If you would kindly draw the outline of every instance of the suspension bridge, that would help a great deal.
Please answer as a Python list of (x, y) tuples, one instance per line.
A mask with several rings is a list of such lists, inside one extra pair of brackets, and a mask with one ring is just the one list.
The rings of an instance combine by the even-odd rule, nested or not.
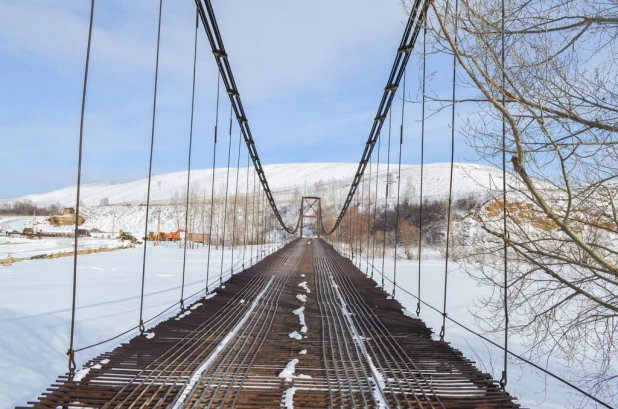
[[(481, 370), (448, 342), (447, 324), (460, 325), (448, 316), (448, 276), (450, 219), (447, 224), (443, 306), (439, 309), (423, 300), (420, 283), (422, 240), (418, 240), (419, 282), (416, 295), (397, 284), (397, 251), (395, 255), (392, 294), (385, 291), (384, 263), (381, 268), (376, 260), (385, 257), (386, 234), (379, 240), (368, 232), (379, 211), (377, 201), (380, 158), (371, 158), (376, 145), (387, 142), (389, 155), (386, 161), (387, 189), (385, 209), (391, 199), (397, 212), (394, 226), (398, 227), (401, 177), (391, 178), (391, 143), (398, 147), (397, 171), (400, 175), (405, 102), (402, 106), (399, 134), (392, 139), (392, 100), (406, 92), (406, 65), (420, 37), (425, 45), (425, 23), (432, 3), (428, 0), (415, 0), (399, 45), (393, 48), (395, 59), (352, 182), (336, 217), (329, 222), (323, 219), (322, 198), (315, 196), (300, 197), (296, 222), (291, 224), (276, 202), (262, 165), (238, 88), (210, 0), (196, 0), (193, 81), (185, 222), (188, 227), (197, 52), (200, 33), (205, 33), (217, 68), (216, 122), (213, 135), (213, 164), (216, 160), (217, 144), (225, 143), (219, 122), (220, 101), (227, 95), (230, 108), (222, 250), (243, 252), (242, 267), (225, 272), (211, 269), (211, 242), (214, 211), (211, 207), (205, 287), (199, 294), (186, 295), (184, 274), (187, 246), (185, 239), (180, 301), (164, 311), (176, 310), (175, 316), (152, 326), (156, 317), (144, 317), (143, 305), (148, 243), (144, 240), (140, 312), (135, 328), (140, 334), (128, 342), (114, 347), (113, 341), (125, 334), (99, 342), (113, 349), (88, 361), (82, 368), (77, 368), (75, 354), (87, 354), (91, 346), (79, 347), (74, 344), (76, 298), (79, 291), (77, 233), (75, 237), (72, 318), (67, 372), (25, 408), (196, 407), (264, 408), (268, 407), (345, 408), (517, 408), (516, 399), (507, 393), (507, 356), (519, 357), (508, 350), (508, 330), (502, 345), (489, 341), (504, 351), (504, 369), (499, 381)], [(251, 204), (246, 194), (242, 218), (237, 209), (238, 184), (245, 184), (248, 193), (251, 178), (231, 180), (229, 169), (233, 166), (232, 133), (234, 118), (239, 132), (236, 167), (240, 167), (243, 140), (246, 147), (247, 166), (252, 162), (253, 192)], [(83, 90), (76, 210), (76, 221), (79, 217), (84, 116), (86, 108), (93, 22), (97, 18), (92, 0)], [(151, 178), (156, 117), (161, 25), (164, 0), (160, 0), (153, 102), (149, 174)], [(437, 339), (422, 320), (421, 309), (431, 308), (443, 316)], [(401, 290), (417, 298), (416, 314), (408, 313), (394, 297)], [(269, 245), (269, 252), (252, 254), (244, 260), (248, 244)], [(453, 187), (454, 141), (451, 147), (450, 192)], [(151, 204), (150, 178), (145, 206), (147, 221)], [(452, 199), (450, 194), (446, 216), (450, 218)], [(226, 233), (227, 219), (233, 219), (231, 231)], [(425, 130), (423, 121), (421, 152), (424, 144)], [(421, 216), (422, 220), (422, 166), (421, 162)], [(387, 124), (388, 138), (381, 132)], [(312, 237), (303, 237), (310, 227)], [(423, 65), (423, 94), (426, 79)], [(399, 243), (397, 227), (394, 242)], [(214, 206), (214, 187), (210, 204)], [(148, 236), (148, 222), (143, 235)]]

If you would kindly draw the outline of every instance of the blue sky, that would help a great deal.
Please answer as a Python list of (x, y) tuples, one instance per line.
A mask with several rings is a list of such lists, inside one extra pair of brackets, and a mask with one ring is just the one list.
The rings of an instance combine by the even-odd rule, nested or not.
[[(406, 18), (398, 0), (356, 0), (297, 2), (286, 0), (213, 0), (213, 4), (234, 74), (263, 164), (299, 162), (358, 162), (389, 74)], [(51, 190), (75, 184), (81, 96), (89, 6), (89, 0), (0, 0), (0, 139), (2, 146), (0, 194), (17, 195)], [(147, 176), (155, 61), (158, 0), (98, 0), (96, 6), (84, 137), (83, 181), (133, 180)], [(160, 74), (153, 173), (158, 174), (186, 169), (190, 111), (195, 8), (193, 0), (164, 0)], [(211, 167), (217, 73), (205, 32), (199, 33), (193, 168)], [(426, 162), (449, 161), (450, 113), (444, 112), (427, 121)], [(403, 163), (419, 163), (420, 106), (407, 103)], [(431, 56), (428, 69), (435, 73), (432, 88), (446, 97), (450, 91), (450, 58)], [(408, 80), (409, 97), (416, 98), (420, 68), (416, 56), (409, 61)], [(226, 141), (230, 102), (224, 94), (220, 107), (220, 132)], [(456, 159), (473, 160), (475, 155), (458, 135)], [(399, 129), (400, 102), (396, 102), (393, 129)], [(228, 146), (219, 143), (218, 158), (223, 158)], [(239, 134), (235, 123), (234, 138)]]

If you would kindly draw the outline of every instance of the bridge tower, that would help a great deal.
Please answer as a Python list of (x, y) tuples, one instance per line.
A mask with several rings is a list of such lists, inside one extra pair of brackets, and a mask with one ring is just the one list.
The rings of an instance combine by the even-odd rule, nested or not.
[(322, 228), (321, 221), (321, 197), (303, 196), (301, 200), (301, 209), (300, 232), (300, 237), (303, 237), (303, 230), (306, 223), (304, 219), (316, 219), (315, 226), (316, 233), (318, 237), (320, 237)]

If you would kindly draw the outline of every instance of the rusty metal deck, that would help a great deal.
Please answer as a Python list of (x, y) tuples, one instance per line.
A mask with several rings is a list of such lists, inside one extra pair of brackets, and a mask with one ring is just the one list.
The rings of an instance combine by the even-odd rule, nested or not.
[[(479, 372), (471, 362), (447, 343), (431, 340), (431, 332), (421, 320), (405, 317), (397, 300), (392, 300), (348, 260), (338, 255), (331, 246), (320, 240), (299, 239), (240, 274), (231, 278), (215, 297), (198, 301), (185, 312), (152, 328), (154, 338), (138, 337), (90, 361), (88, 374), (78, 382), (62, 375), (37, 401), (28, 402), (29, 408), (130, 408), (182, 407), (195, 408), (257, 408), (278, 407), (293, 403), (294, 408), (412, 407), (417, 408), (518, 408), (511, 397), (502, 391), (490, 375)], [(286, 365), (293, 365), (296, 361), (294, 374), (281, 374)], [(302, 306), (306, 332), (302, 331), (299, 310)], [(310, 292), (298, 285), (305, 282)]]

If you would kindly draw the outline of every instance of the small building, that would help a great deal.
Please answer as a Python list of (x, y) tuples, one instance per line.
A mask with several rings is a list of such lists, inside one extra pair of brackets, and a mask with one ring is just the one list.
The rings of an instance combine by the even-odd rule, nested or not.
[(208, 243), (210, 239), (210, 235), (209, 234), (201, 233), (189, 233), (188, 238), (188, 240), (196, 243), (200, 243), (205, 244), (203, 243)]

